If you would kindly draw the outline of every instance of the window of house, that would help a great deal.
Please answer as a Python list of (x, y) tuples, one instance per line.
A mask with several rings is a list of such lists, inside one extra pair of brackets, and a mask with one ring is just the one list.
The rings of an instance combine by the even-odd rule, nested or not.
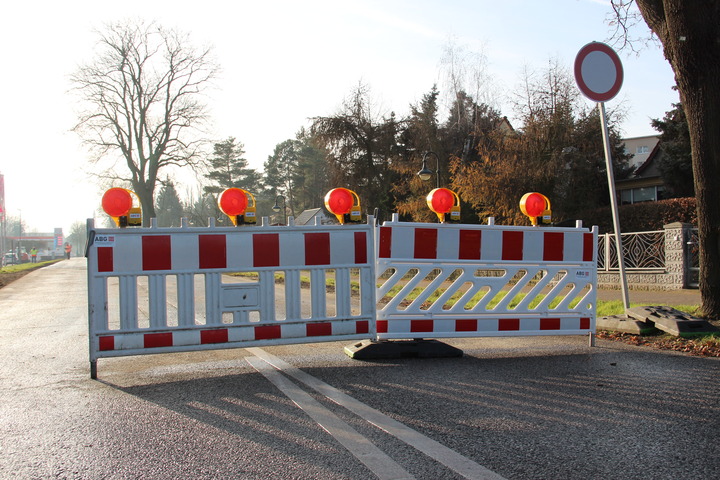
[(636, 154), (645, 154), (649, 153), (649, 147), (647, 146), (638, 146), (636, 149)]
[(629, 190), (621, 190), (620, 193), (620, 200), (621, 204), (631, 204), (632, 202), (632, 190), (628, 189)]
[(622, 190), (619, 192), (621, 205), (653, 201), (655, 201), (667, 198), (667, 192), (663, 186), (638, 188)]
[(639, 188), (633, 189), (633, 203), (637, 203), (644, 202), (654, 201), (657, 199), (655, 187), (648, 187), (646, 188)]

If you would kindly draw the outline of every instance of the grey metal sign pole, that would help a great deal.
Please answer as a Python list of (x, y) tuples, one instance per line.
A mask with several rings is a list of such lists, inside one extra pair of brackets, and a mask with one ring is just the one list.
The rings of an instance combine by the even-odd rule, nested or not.
[[(597, 42), (592, 42), (582, 47), (576, 57), (574, 67), (575, 79), (580, 90), (588, 98), (597, 102), (601, 120), (606, 166), (616, 243), (620, 279), (625, 310), (629, 309), (629, 297), (624, 264), (624, 260), (617, 202), (607, 120), (604, 103), (616, 96), (622, 86), (623, 78), (623, 70), (621, 62), (615, 51), (607, 45)], [(606, 263), (611, 260), (607, 257)]]
[[(609, 133), (605, 109), (604, 102), (598, 102), (598, 106), (601, 120), (603, 135), (603, 141), (606, 163), (606, 167), (609, 189), (614, 228), (620, 279), (624, 307), (626, 310), (630, 308), (629, 295), (625, 272), (624, 259), (617, 201), (616, 191), (614, 181), (614, 175), (609, 138)], [(605, 258), (606, 264), (611, 261), (609, 258)]]

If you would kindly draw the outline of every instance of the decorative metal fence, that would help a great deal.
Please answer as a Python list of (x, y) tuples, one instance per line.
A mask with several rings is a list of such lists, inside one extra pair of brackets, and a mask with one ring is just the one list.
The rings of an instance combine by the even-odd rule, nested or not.
[[(622, 239), (625, 268), (629, 271), (637, 270), (650, 271), (665, 271), (665, 230), (644, 232), (622, 233)], [(598, 271), (619, 271), (615, 234), (606, 233), (598, 236)]]

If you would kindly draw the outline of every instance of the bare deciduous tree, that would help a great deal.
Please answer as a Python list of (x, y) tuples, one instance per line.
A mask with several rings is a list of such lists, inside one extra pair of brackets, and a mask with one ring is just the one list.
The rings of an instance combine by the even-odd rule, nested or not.
[(159, 174), (166, 167), (197, 167), (203, 160), (200, 150), (202, 143), (199, 132), (206, 120), (206, 107), (202, 100), (202, 93), (216, 75), (217, 68), (212, 59), (210, 47), (200, 50), (191, 47), (187, 35), (166, 29), (156, 24), (117, 23), (108, 25), (100, 35), (97, 55), (91, 62), (80, 67), (71, 78), (80, 97), (81, 112), (74, 129), (91, 149), (93, 162), (102, 164), (104, 168), (96, 174), (102, 178), (129, 184), (140, 198), (145, 226), (154, 215), (154, 194)]

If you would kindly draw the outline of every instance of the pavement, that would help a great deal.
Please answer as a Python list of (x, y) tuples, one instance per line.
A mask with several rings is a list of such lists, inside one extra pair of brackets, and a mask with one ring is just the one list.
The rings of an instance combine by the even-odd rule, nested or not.
[[(701, 305), (701, 297), (698, 289), (683, 289), (681, 290), (629, 290), (629, 300), (631, 304), (635, 304), (651, 306), (660, 305)], [(622, 301), (622, 291), (619, 289), (598, 289), (597, 298), (602, 301), (606, 301), (615, 300)]]

